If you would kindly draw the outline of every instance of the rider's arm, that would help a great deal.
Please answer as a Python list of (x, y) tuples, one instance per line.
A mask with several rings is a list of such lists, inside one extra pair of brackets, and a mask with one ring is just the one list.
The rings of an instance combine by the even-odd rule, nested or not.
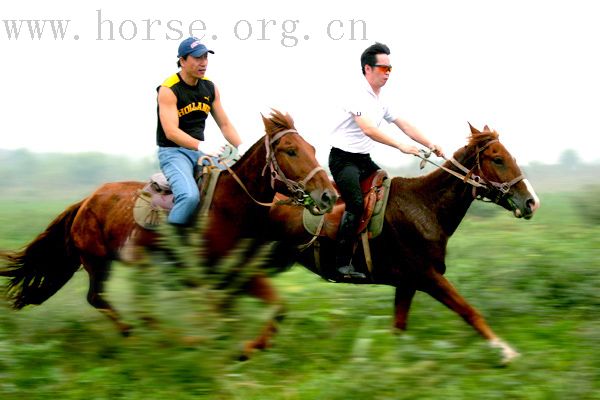
[(395, 148), (407, 154), (418, 154), (419, 152), (418, 148), (414, 146), (403, 143), (388, 135), (380, 129), (369, 119), (363, 115), (355, 115), (354, 119), (357, 124), (364, 133), (373, 140), (378, 142)]
[(443, 152), (440, 146), (436, 145), (432, 142), (419, 130), (407, 121), (400, 118), (396, 118), (393, 122), (399, 128), (409, 137), (413, 140), (430, 149), (435, 152), (439, 156), (443, 156)]
[(158, 95), (159, 116), (161, 124), (167, 138), (178, 145), (189, 149), (198, 150), (201, 142), (198, 139), (194, 138), (179, 128), (179, 120), (177, 106), (177, 97), (171, 89), (163, 86), (159, 88)]

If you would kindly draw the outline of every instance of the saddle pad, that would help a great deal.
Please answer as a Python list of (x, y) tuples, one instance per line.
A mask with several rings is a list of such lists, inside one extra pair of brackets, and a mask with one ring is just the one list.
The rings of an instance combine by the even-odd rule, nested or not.
[[(330, 214), (320, 215), (313, 215), (306, 209), (303, 210), (302, 218), (304, 229), (312, 235), (329, 236), (334, 240), (338, 225), (343, 213), (343, 205), (337, 205)], [(385, 212), (388, 200), (391, 183), (391, 179), (388, 178), (383, 180), (377, 190), (371, 194), (376, 199), (371, 212), (369, 220), (364, 222), (364, 227), (358, 229), (361, 231), (366, 228), (369, 233), (369, 238), (377, 237), (381, 233), (385, 217)], [(323, 218), (327, 221), (323, 229), (319, 231), (319, 227)]]
[(166, 212), (163, 208), (154, 204), (153, 196), (164, 196), (157, 193), (152, 193), (154, 189), (150, 183), (145, 188), (140, 190), (137, 195), (133, 210), (133, 216), (136, 223), (144, 229), (153, 230), (157, 228), (165, 218)]
[(305, 230), (313, 236), (317, 235), (317, 232), (323, 218), (325, 218), (325, 215), (313, 215), (308, 209), (304, 208), (303, 213), (303, 223)]

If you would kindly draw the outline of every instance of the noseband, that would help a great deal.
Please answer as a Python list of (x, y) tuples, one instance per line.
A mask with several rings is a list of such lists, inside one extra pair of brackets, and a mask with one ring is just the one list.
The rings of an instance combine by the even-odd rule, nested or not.
[[(423, 155), (417, 155), (423, 160), (420, 167), (423, 168), (425, 162), (431, 163), (469, 184), (473, 186), (473, 197), (478, 200), (489, 201), (496, 203), (500, 202), (508, 193), (512, 186), (526, 178), (522, 174), (508, 182), (497, 182), (487, 179), (483, 174), (480, 162), (480, 155), (486, 148), (495, 143), (500, 142), (496, 138), (484, 144), (482, 147), (478, 147), (474, 156), (476, 159), (475, 165), (470, 170), (458, 161), (452, 157), (448, 160), (455, 166), (465, 174), (464, 175), (428, 160), (431, 152), (423, 152)], [(483, 194), (477, 193), (479, 188), (484, 192)], [(476, 169), (479, 175), (473, 174)]]
[[(476, 188), (473, 189), (473, 196), (478, 199), (485, 201), (486, 198), (495, 203), (499, 202), (507, 195), (511, 188), (513, 186), (525, 178), (523, 174), (520, 175), (508, 182), (502, 182), (502, 183), (489, 180), (483, 174), (480, 163), (480, 154), (493, 143), (500, 142), (496, 139), (489, 141), (483, 146), (476, 151), (476, 164), (467, 175), (471, 174), (476, 167), (480, 175), (473, 175), (473, 179), (483, 183), (483, 189), (485, 192), (483, 196), (476, 194)], [(453, 157), (452, 161), (456, 161)]]

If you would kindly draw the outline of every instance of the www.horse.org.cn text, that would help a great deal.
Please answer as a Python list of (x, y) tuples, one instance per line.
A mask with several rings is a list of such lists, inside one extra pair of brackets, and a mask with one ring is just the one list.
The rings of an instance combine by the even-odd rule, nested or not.
[[(64, 19), (43, 19), (9, 18), (0, 21), (5, 29), (0, 29), (0, 40), (6, 39), (10, 41), (25, 40), (51, 40), (60, 41), (92, 38), (97, 41), (144, 41), (167, 40), (179, 41), (188, 36), (194, 36), (205, 42), (221, 40), (233, 40), (271, 43), (290, 48), (312, 40), (351, 41), (367, 41), (367, 21), (360, 19), (330, 19), (317, 24), (313, 21), (303, 23), (300, 19), (289, 18), (285, 19), (270, 18), (250, 19), (240, 19), (217, 23), (209, 20), (193, 19), (186, 20), (180, 19), (137, 18), (127, 17), (122, 18), (112, 17), (101, 9), (97, 9), (94, 17), (95, 24), (80, 24), (76, 20)], [(76, 30), (81, 25), (89, 27), (95, 26), (95, 32), (88, 31), (90, 36), (82, 34)]]

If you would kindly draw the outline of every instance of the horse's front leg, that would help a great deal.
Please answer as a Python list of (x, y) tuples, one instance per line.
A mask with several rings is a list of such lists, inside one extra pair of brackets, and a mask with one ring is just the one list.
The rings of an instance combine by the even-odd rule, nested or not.
[(496, 335), (489, 326), (481, 314), (464, 299), (447, 279), (436, 271), (432, 269), (428, 273), (421, 289), (457, 313), (481, 335), (485, 338), (492, 347), (500, 349), (502, 353), (502, 363), (507, 364), (513, 359), (519, 356), (519, 353)]
[(416, 291), (415, 286), (401, 284), (396, 287), (395, 300), (395, 321), (394, 326), (402, 331), (406, 330), (407, 324), (408, 313), (414, 296)]
[(258, 349), (260, 350), (269, 347), (272, 338), (277, 330), (277, 323), (283, 319), (285, 309), (278, 294), (269, 279), (262, 274), (252, 277), (246, 287), (249, 294), (262, 300), (273, 308), (271, 316), (262, 330), (261, 334), (255, 339), (248, 342), (244, 345), (243, 353), (240, 357), (241, 360), (247, 360), (253, 352)]

